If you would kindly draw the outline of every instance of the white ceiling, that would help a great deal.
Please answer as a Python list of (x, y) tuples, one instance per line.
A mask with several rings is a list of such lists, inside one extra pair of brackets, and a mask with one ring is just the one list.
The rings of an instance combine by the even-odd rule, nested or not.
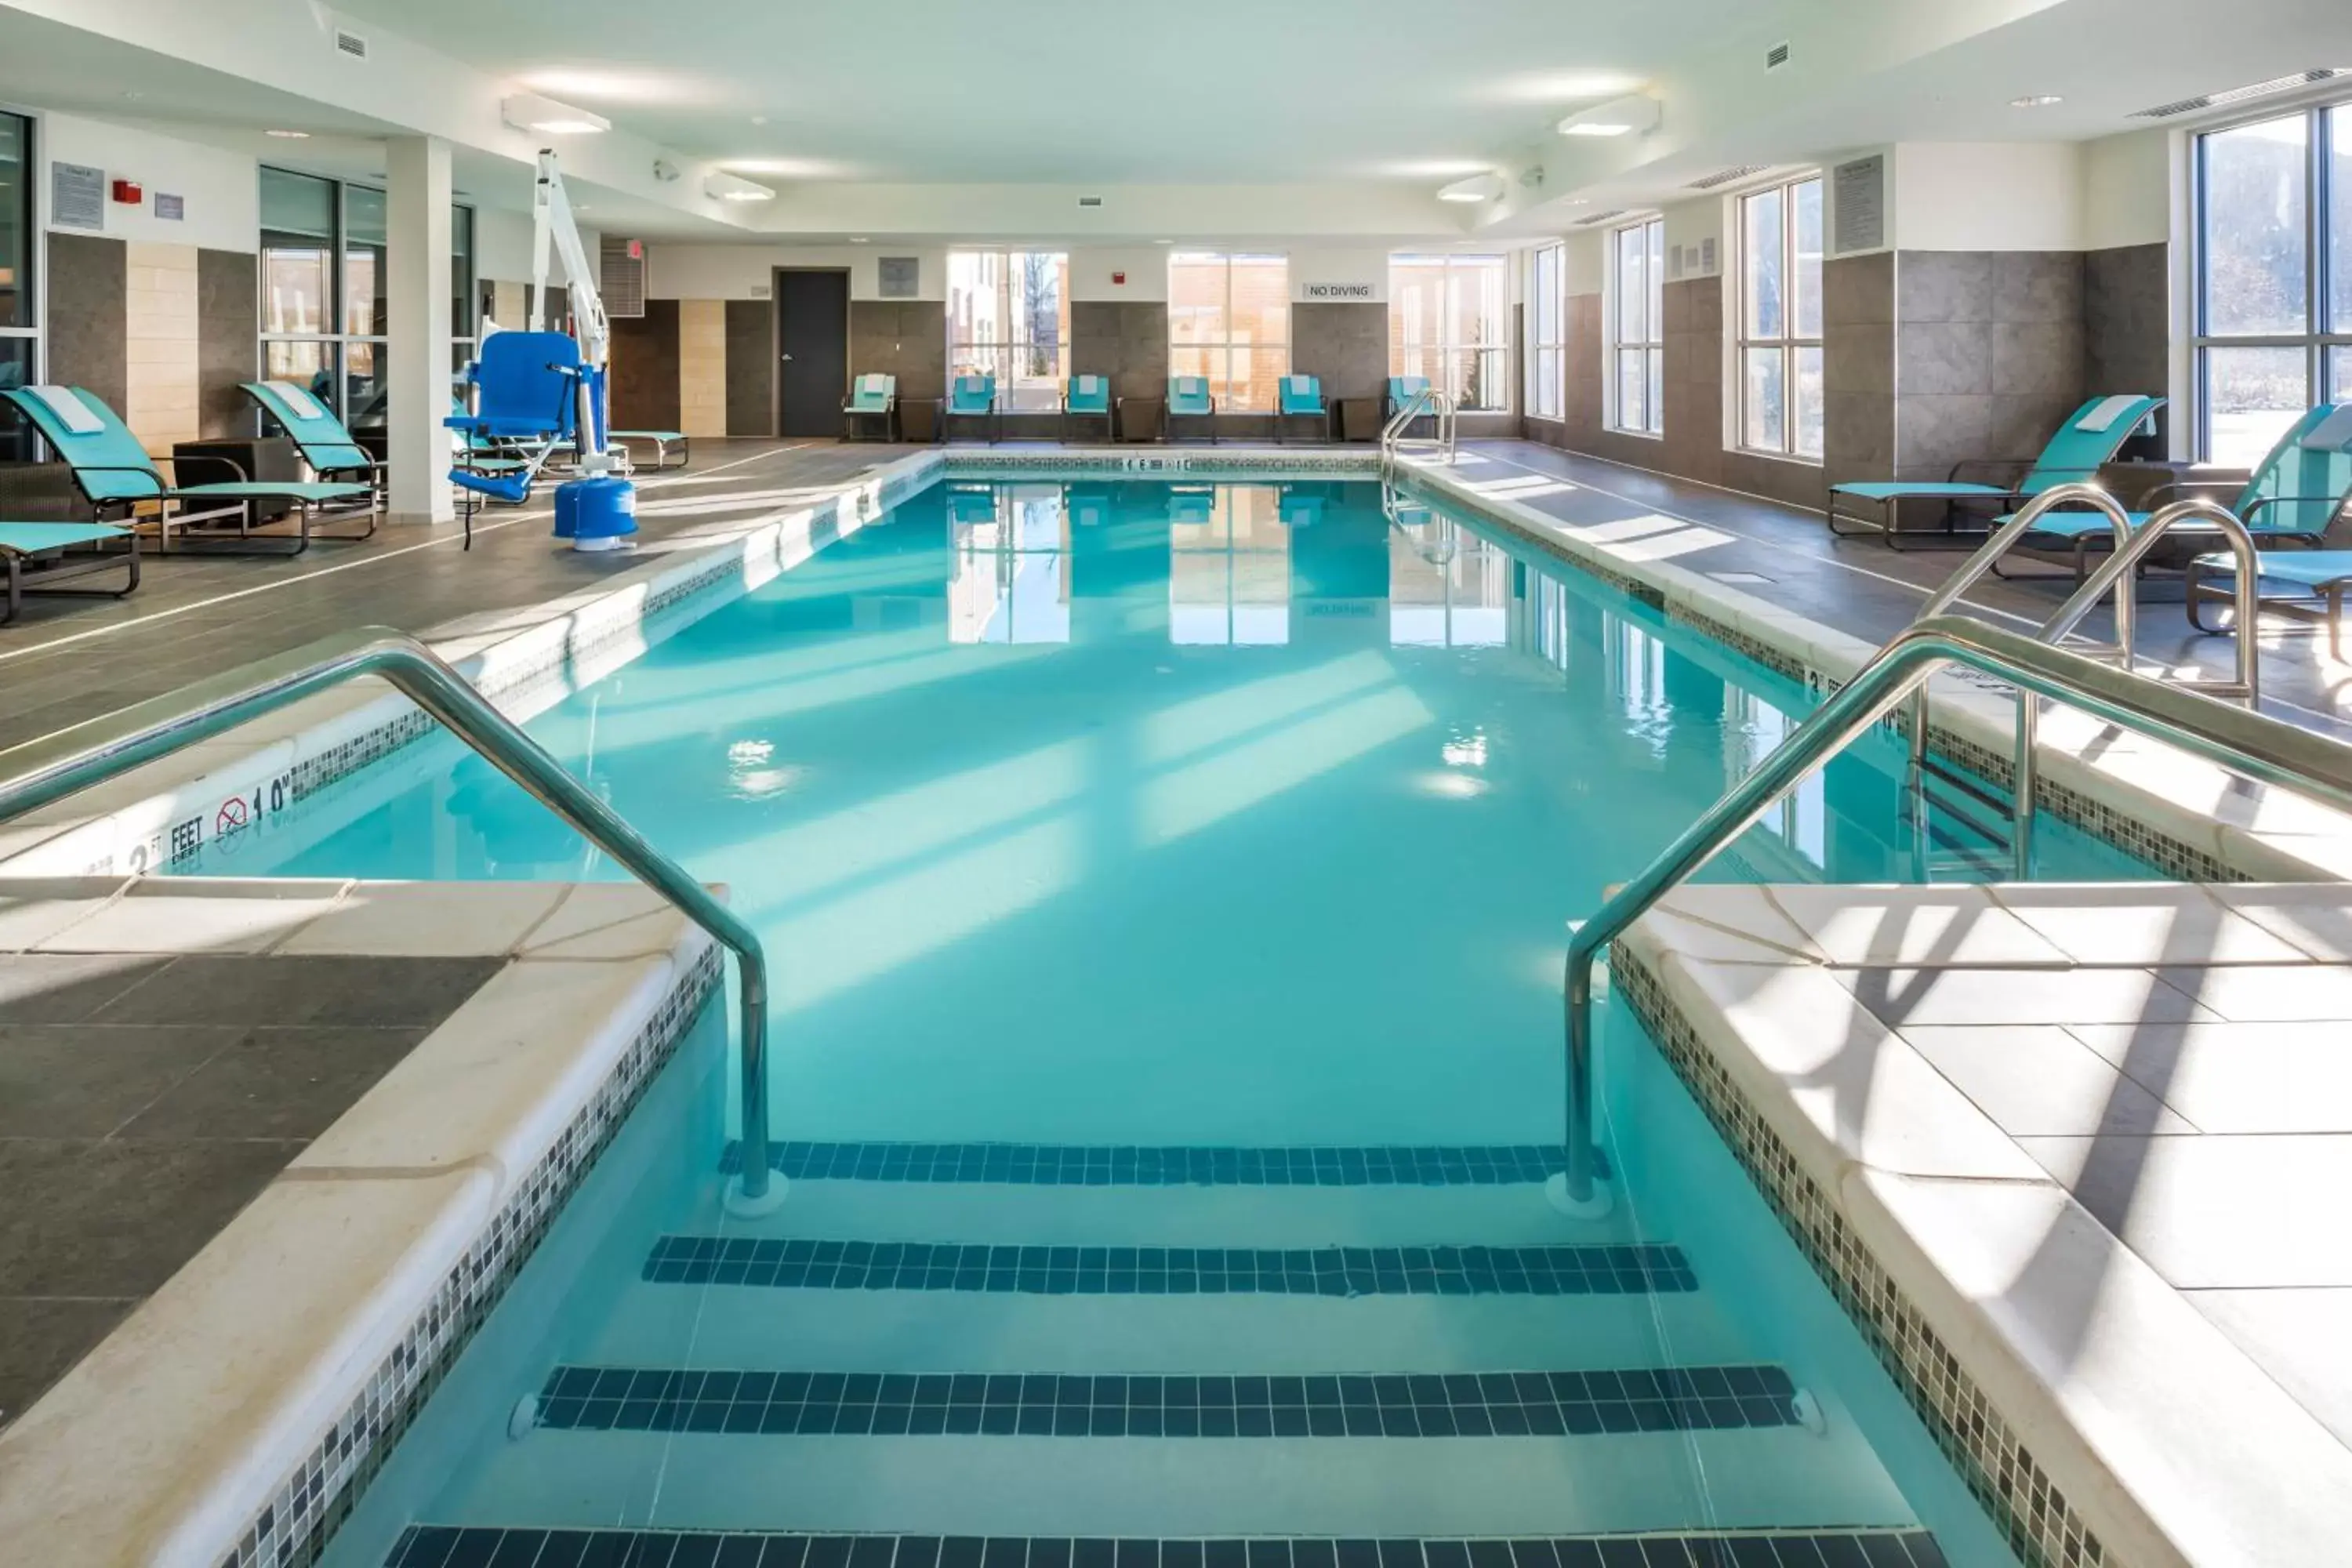
[(1697, 41), (1771, 33), (1798, 5), (1775, 0), (1177, 0), (1154, 5), (1084, 0), (866, 0), (833, 4), (728, 0), (339, 0), (342, 13), (452, 47), (480, 68), (513, 76), (692, 156), (756, 161), (788, 177), (856, 181), (1153, 184), (1391, 180), (1426, 184), (1493, 166), (1498, 150), (1530, 145), (1567, 110), (1637, 88)]

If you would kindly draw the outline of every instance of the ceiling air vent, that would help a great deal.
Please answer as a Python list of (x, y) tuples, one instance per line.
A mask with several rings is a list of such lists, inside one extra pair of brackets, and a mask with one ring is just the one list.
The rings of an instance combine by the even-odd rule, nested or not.
[(1099, 195), (1082, 195), (1077, 198), (1077, 205), (1083, 209), (1101, 208), (1104, 205), (1104, 198)]
[(1789, 62), (1790, 55), (1790, 45), (1785, 41), (1770, 47), (1768, 50), (1765, 58), (1765, 68), (1768, 72), (1781, 68)]
[(1748, 178), (1765, 172), (1769, 165), (1742, 165), (1723, 170), (1689, 184), (1685, 188), (1696, 191), (1706, 191)]
[(600, 242), (599, 289), (609, 317), (636, 319), (645, 317), (646, 261), (643, 241), (604, 237)]
[(2128, 118), (2167, 119), (2213, 108), (2274, 95), (2352, 75), (2352, 68), (2317, 68), (2252, 85), (2166, 103), (2132, 113)]
[(369, 58), (370, 47), (367, 40), (362, 36), (348, 30), (337, 28), (334, 34), (334, 43), (337, 53), (359, 60)]
[(1610, 222), (1626, 216), (1632, 209), (1612, 209), (1580, 219), (1575, 226), (1588, 227)]

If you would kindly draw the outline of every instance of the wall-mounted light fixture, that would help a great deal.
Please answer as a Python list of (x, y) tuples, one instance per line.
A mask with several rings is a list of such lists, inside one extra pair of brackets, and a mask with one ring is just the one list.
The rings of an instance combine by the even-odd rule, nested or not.
[(515, 129), (550, 135), (600, 133), (610, 130), (610, 121), (602, 117), (536, 94), (524, 93), (507, 97), (500, 101), (503, 122)]
[(772, 188), (722, 172), (715, 171), (707, 174), (703, 185), (704, 194), (712, 199), (734, 203), (761, 202), (773, 199), (777, 194)]
[(1658, 100), (1644, 94), (1633, 94), (1570, 115), (1559, 121), (1557, 129), (1560, 135), (1580, 137), (1617, 137), (1631, 134), (1646, 134), (1657, 129), (1662, 120), (1662, 106)]
[(1486, 173), (1458, 180), (1441, 188), (1437, 194), (1439, 200), (1454, 203), (1481, 203), (1493, 200), (1501, 195), (1506, 188), (1506, 182), (1499, 174)]

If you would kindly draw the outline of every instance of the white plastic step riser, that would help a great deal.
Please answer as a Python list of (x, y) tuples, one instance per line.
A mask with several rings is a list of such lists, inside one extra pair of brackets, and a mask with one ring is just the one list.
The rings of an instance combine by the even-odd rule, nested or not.
[(1801, 1428), (1538, 1438), (1285, 1440), (1008, 1437), (832, 1437), (533, 1431), (472, 1472), (462, 1492), (435, 1510), (436, 1522), (575, 1527), (622, 1522), (673, 1528), (1056, 1536), (1327, 1535), (1342, 1537), (1561, 1534), (1739, 1526), (1892, 1526), (1910, 1521), (1908, 1507), (1851, 1427), (1834, 1420), (1825, 1437)]
[(623, 1292), (610, 1315), (562, 1355), (577, 1364), (807, 1371), (1303, 1373), (1590, 1369), (1736, 1363), (1768, 1359), (1768, 1353), (1704, 1291), (1620, 1296), (1058, 1296), (940, 1292), (781, 1289), (741, 1286), (697, 1287), (640, 1283)]

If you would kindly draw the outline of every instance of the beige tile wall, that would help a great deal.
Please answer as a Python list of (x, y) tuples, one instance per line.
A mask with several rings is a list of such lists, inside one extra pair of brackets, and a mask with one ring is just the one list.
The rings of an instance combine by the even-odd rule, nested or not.
[(718, 300), (683, 300), (678, 302), (679, 426), (688, 436), (721, 437), (727, 436), (727, 342), (725, 301)]
[(198, 247), (181, 244), (131, 243), (127, 253), (125, 421), (152, 456), (168, 456), (174, 442), (198, 438), (201, 427)]

